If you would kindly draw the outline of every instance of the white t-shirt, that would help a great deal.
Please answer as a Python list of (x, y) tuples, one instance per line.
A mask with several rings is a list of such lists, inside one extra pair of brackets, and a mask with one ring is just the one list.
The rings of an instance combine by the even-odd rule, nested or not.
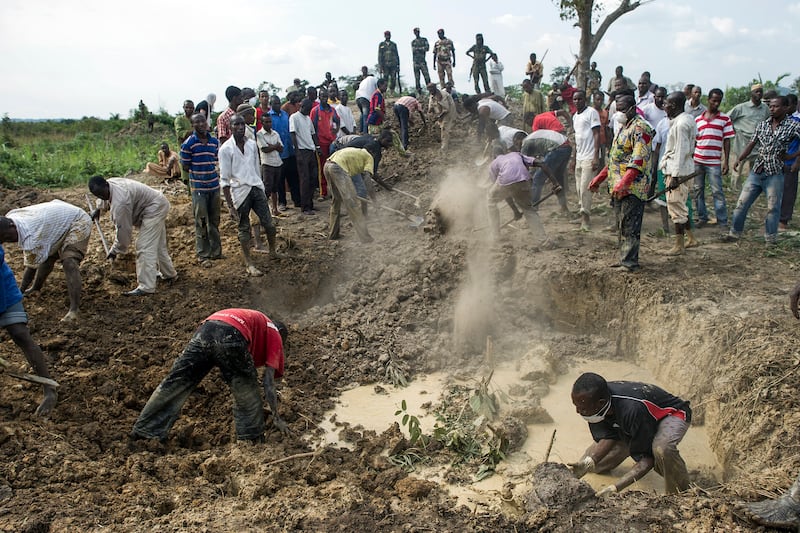
[(594, 141), (593, 128), (600, 127), (600, 119), (597, 110), (592, 107), (587, 106), (581, 113), (576, 112), (573, 116), (573, 127), (575, 132), (576, 152), (576, 161), (594, 160), (594, 155), (595, 145)]
[(377, 89), (377, 81), (376, 77), (372, 75), (369, 75), (361, 81), (358, 88), (356, 92), (356, 98), (365, 98), (368, 100), (370, 100), (372, 96)]
[(298, 111), (292, 114), (289, 119), (289, 129), (290, 133), (294, 132), (296, 135), (297, 149), (315, 150), (315, 146), (313, 136), (316, 132), (310, 117)]
[(282, 165), (282, 159), (279, 157), (281, 152), (274, 150), (266, 153), (260, 150), (268, 145), (282, 144), (278, 133), (272, 128), (268, 134), (263, 128), (257, 132), (256, 137), (257, 145), (259, 150), (260, 160), (262, 165), (277, 167)]
[(657, 107), (654, 102), (652, 102), (647, 104), (641, 108), (644, 115), (645, 120), (655, 129), (662, 120), (667, 117), (666, 111)]
[(338, 104), (332, 107), (334, 107), (340, 119), (340, 127), (337, 134), (337, 138), (346, 135), (342, 129), (345, 128), (352, 134), (355, 130), (355, 120), (352, 111), (348, 106), (342, 104)]
[(487, 98), (479, 101), (477, 105), (477, 109), (480, 110), (481, 108), (488, 107), (490, 111), (489, 118), (496, 121), (501, 120), (507, 117), (511, 112), (503, 106), (498, 102), (494, 100)]
[(527, 137), (527, 133), (521, 130), (507, 126), (498, 126), (499, 136), (499, 140), (507, 150), (512, 146), (514, 137), (518, 133), (522, 133)]

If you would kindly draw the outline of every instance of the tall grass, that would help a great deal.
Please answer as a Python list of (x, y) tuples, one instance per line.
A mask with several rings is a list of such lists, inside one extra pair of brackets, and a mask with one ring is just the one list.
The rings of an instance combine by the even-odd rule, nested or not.
[(0, 184), (12, 188), (26, 186), (48, 188), (68, 187), (84, 183), (93, 175), (122, 176), (132, 171), (140, 173), (147, 161), (155, 161), (161, 141), (167, 141), (173, 150), (178, 148), (171, 128), (161, 123), (156, 123), (152, 132), (147, 131), (147, 124), (130, 120), (85, 118), (81, 120), (69, 120), (38, 122), (13, 122), (5, 118), (0, 125)]

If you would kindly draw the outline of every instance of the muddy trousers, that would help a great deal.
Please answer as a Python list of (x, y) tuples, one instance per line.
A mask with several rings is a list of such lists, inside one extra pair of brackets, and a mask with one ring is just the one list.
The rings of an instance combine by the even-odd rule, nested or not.
[(143, 219), (140, 227), (136, 245), (136, 269), (138, 284), (137, 288), (147, 293), (155, 292), (158, 272), (162, 274), (165, 279), (174, 278), (177, 274), (168, 251), (165, 222), (169, 206), (166, 202), (166, 206), (158, 216)]
[(219, 230), (221, 207), (219, 189), (212, 191), (206, 191), (195, 189), (192, 192), (192, 206), (195, 223), (196, 249), (199, 260), (216, 259), (222, 257), (221, 241)]
[(296, 157), (293, 155), (282, 159), (282, 164), (280, 168), (280, 173), (276, 185), (278, 197), (278, 204), (286, 207), (287, 203), (286, 187), (288, 187), (294, 207), (301, 207), (301, 200)]
[[(673, 494), (687, 489), (689, 485), (689, 479), (686, 465), (677, 448), (689, 428), (689, 423), (675, 416), (668, 416), (660, 422), (652, 443), (652, 448), (654, 460), (654, 470), (665, 479), (665, 489), (668, 494)], [(628, 446), (625, 442), (619, 441), (604, 458), (596, 464), (595, 472), (601, 474), (607, 473), (623, 462), (629, 455), (630, 451)], [(596, 445), (595, 443), (587, 449), (585, 455), (592, 453)]]
[[(553, 150), (546, 155), (542, 163), (547, 167), (563, 189), (556, 195), (562, 211), (567, 209), (566, 188), (566, 170), (571, 155), (572, 149), (570, 145), (564, 145)], [(536, 203), (541, 197), (542, 189), (546, 180), (545, 174), (539, 168), (534, 175), (531, 190), (531, 202)]]
[(257, 373), (244, 336), (233, 326), (217, 321), (207, 321), (200, 325), (184, 350), (175, 362), (169, 373), (152, 394), (140, 414), (133, 427), (132, 436), (136, 438), (150, 438), (165, 441), (186, 400), (212, 368), (219, 367), (223, 380), (229, 385), (233, 396), (233, 411), (236, 428), (237, 440), (260, 440), (264, 436), (265, 420)]
[(251, 228), (250, 213), (253, 212), (267, 235), (276, 235), (276, 228), (273, 222), (268, 203), (265, 191), (257, 187), (252, 187), (248, 195), (236, 209), (239, 217), (238, 228), (238, 239), (243, 247), (248, 247), (251, 239)]
[(366, 243), (373, 240), (368, 231), (361, 207), (361, 201), (358, 197), (353, 181), (348, 173), (336, 163), (329, 161), (324, 165), (324, 173), (330, 184), (333, 197), (329, 215), (329, 239), (338, 239), (340, 235), (340, 215), (342, 204), (346, 209), (360, 240)]
[(527, 180), (506, 185), (500, 185), (496, 182), (492, 184), (487, 193), (487, 206), (490, 231), (494, 239), (499, 238), (500, 222), (499, 217), (498, 202), (504, 201), (508, 198), (512, 198), (517, 206), (521, 209), (531, 231), (536, 239), (540, 241), (546, 240), (547, 236), (544, 228), (535, 209), (531, 207), (530, 192), (530, 180)]
[(640, 234), (644, 210), (644, 202), (633, 194), (629, 194), (621, 199), (612, 199), (616, 219), (618, 221), (618, 227), (620, 243), (619, 254), (619, 263), (626, 267), (639, 267)]

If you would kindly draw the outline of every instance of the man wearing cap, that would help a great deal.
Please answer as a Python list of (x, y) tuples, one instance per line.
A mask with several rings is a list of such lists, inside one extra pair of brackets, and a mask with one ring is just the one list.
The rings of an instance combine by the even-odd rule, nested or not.
[(227, 86), (225, 93), (229, 103), (225, 111), (218, 116), (217, 123), (217, 135), (220, 145), (231, 137), (230, 118), (236, 113), (237, 109), (243, 102), (241, 89), (235, 86)]
[(384, 33), (385, 40), (379, 44), (378, 53), (378, 62), (380, 74), (383, 78), (387, 79), (389, 90), (394, 91), (397, 84), (398, 92), (401, 90), (399, 78), (399, 56), (396, 44), (391, 39), (391, 32), (387, 30)]
[(441, 88), (445, 88), (445, 74), (451, 84), (453, 83), (452, 68), (455, 68), (455, 52), (452, 40), (445, 37), (445, 32), (442, 28), (437, 31), (438, 39), (434, 46), (433, 52), (434, 58), (434, 70), (438, 70), (438, 74)]
[[(751, 97), (749, 101), (738, 104), (730, 111), (729, 116), (735, 131), (733, 146), (733, 156), (738, 158), (752, 138), (757, 124), (769, 116), (768, 105), (762, 102), (763, 92), (763, 86), (759, 83), (751, 86)], [(742, 177), (745, 173), (743, 164), (736, 169), (731, 177), (731, 188), (736, 189), (738, 184), (742, 182)], [(756, 156), (756, 152), (751, 154), (741, 162), (748, 162), (748, 172)]]
[(473, 59), (473, 64), (471, 70), (476, 94), (480, 94), (479, 81), (479, 75), (482, 80), (485, 93), (490, 91), (490, 86), (488, 80), (488, 76), (486, 68), (486, 62), (494, 52), (487, 46), (484, 43), (483, 35), (479, 33), (476, 36), (476, 41), (474, 45), (467, 50), (466, 55)]
[(284, 374), (284, 347), (288, 333), (286, 326), (256, 310), (236, 308), (217, 311), (205, 319), (196, 330), (182, 354), (178, 357), (169, 373), (153, 392), (133, 426), (131, 439), (157, 439), (165, 443), (169, 432), (179, 415), (183, 405), (202, 380), (214, 367), (218, 367), (222, 378), (230, 387), (233, 398), (233, 411), (237, 440), (263, 442), (265, 427), (264, 407), (258, 382), (257, 368), (264, 367), (263, 386), (264, 398), (272, 413), (272, 424), (285, 436), (288, 432), (286, 422), (279, 417), (275, 381)]
[(415, 39), (411, 41), (413, 64), (413, 68), (417, 93), (421, 93), (422, 89), (420, 82), (420, 73), (424, 78), (426, 87), (430, 82), (430, 78), (425, 57), (430, 48), (427, 38), (420, 37), (420, 30), (418, 27), (413, 29)]

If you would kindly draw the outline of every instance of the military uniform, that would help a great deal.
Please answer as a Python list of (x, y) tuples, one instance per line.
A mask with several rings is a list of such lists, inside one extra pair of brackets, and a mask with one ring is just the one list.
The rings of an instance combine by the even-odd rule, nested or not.
[(399, 56), (396, 44), (390, 40), (384, 40), (379, 44), (378, 53), (378, 63), (383, 76), (387, 80), (389, 90), (394, 91), (396, 85), (401, 90), (399, 78)]
[(479, 75), (482, 79), (485, 92), (489, 92), (490, 88), (488, 80), (488, 76), (486, 68), (486, 62), (493, 52), (488, 46), (475, 44), (466, 53), (473, 52), (473, 63), (471, 71), (474, 83), (476, 94), (480, 93), (479, 80)]
[(440, 82), (440, 87), (443, 89), (445, 85), (445, 74), (450, 83), (453, 83), (452, 67), (454, 46), (452, 40), (445, 38), (437, 40), (434, 46), (434, 52), (438, 69), (438, 74)]
[(430, 49), (429, 44), (427, 39), (423, 37), (418, 37), (411, 41), (413, 64), (413, 69), (417, 93), (420, 93), (422, 89), (420, 82), (420, 73), (424, 78), (426, 86), (430, 83), (430, 79), (425, 56)]

